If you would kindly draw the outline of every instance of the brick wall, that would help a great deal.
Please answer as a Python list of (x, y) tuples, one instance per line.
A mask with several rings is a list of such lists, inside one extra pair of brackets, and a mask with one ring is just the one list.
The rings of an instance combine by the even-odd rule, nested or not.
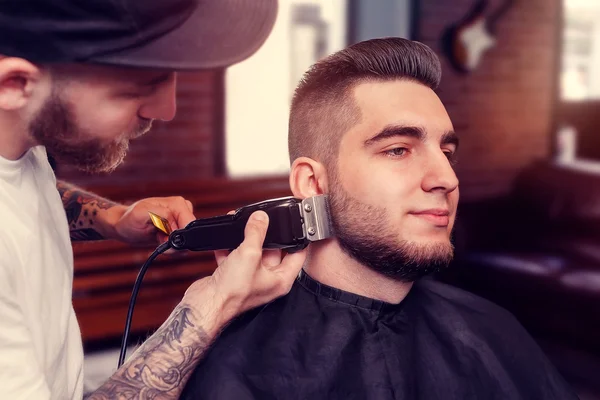
[[(486, 52), (478, 68), (470, 74), (463, 74), (454, 70), (442, 52), (441, 37), (445, 28), (463, 18), (475, 0), (420, 0), (419, 21), (416, 31), (417, 39), (427, 44), (440, 54), (443, 65), (443, 77), (439, 94), (447, 109), (461, 138), (460, 156), (457, 170), (461, 183), (462, 200), (477, 200), (507, 193), (515, 176), (522, 167), (538, 159), (548, 157), (551, 151), (551, 135), (556, 77), (557, 33), (561, 0), (538, 0), (516, 1), (497, 25), (496, 45)], [(168, 181), (173, 177), (177, 180), (197, 180), (223, 174), (224, 163), (222, 147), (224, 142), (223, 115), (223, 73), (209, 72), (180, 74), (178, 89), (178, 114), (170, 123), (157, 123), (152, 131), (144, 137), (131, 143), (131, 150), (123, 165), (109, 176), (89, 176), (67, 169), (59, 169), (59, 177), (85, 186), (122, 185), (146, 185)], [(494, 10), (502, 1), (490, 0), (490, 10)]]
[[(461, 196), (463, 200), (474, 200), (508, 193), (512, 181), (519, 169), (537, 159), (548, 157), (551, 151), (551, 132), (553, 121), (554, 93), (557, 76), (555, 70), (555, 58), (559, 50), (556, 44), (560, 13), (561, 0), (517, 0), (498, 22), (496, 34), (497, 44), (486, 53), (478, 68), (470, 74), (463, 74), (454, 70), (446, 57), (442, 56), (443, 76), (439, 94), (446, 106), (462, 141), (457, 169), (461, 185)], [(417, 39), (432, 47), (438, 54), (442, 54), (441, 36), (446, 27), (459, 21), (466, 15), (475, 1), (471, 0), (420, 0), (420, 21), (417, 32)], [(490, 0), (490, 11), (494, 11), (504, 1)]]
[(220, 157), (224, 134), (223, 123), (223, 75), (221, 71), (192, 72), (180, 73), (178, 77), (177, 102), (178, 107), (176, 117), (170, 122), (155, 121), (152, 130), (144, 136), (130, 143), (130, 150), (123, 164), (110, 175), (87, 175), (68, 167), (58, 166), (57, 177), (87, 187), (95, 187), (121, 185), (131, 190), (141, 186), (168, 181), (174, 179), (178, 181), (210, 178), (221, 174), (223, 161)]

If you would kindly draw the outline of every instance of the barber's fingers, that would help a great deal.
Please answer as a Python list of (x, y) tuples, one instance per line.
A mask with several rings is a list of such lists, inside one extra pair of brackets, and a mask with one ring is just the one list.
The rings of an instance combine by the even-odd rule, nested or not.
[(196, 218), (193, 212), (193, 206), (191, 202), (180, 196), (173, 196), (171, 197), (155, 199), (152, 205), (152, 211), (164, 217), (168, 220), (170, 225), (173, 230), (178, 229), (182, 229)]
[(238, 248), (240, 253), (242, 253), (244, 257), (256, 258), (256, 261), (260, 261), (262, 254), (263, 245), (266, 235), (269, 223), (269, 216), (263, 211), (256, 211), (251, 215), (246, 224), (244, 232), (244, 240)]
[(281, 262), (281, 253), (282, 253), (280, 249), (266, 249), (263, 251), (262, 262), (262, 263), (265, 267), (270, 268), (274, 268), (278, 266)]
[(163, 243), (169, 240), (169, 236), (160, 231), (157, 230), (156, 234), (155, 235), (157, 242), (162, 244)]
[(293, 253), (288, 253), (283, 259), (277, 269), (278, 273), (283, 277), (283, 281), (287, 283), (289, 287), (285, 288), (288, 290), (290, 289), (292, 284), (302, 268), (304, 264), (307, 257), (308, 252), (308, 248), (304, 248), (303, 250)]
[(230, 251), (228, 250), (216, 250), (218, 251), (214, 251), (215, 258), (217, 265), (221, 265), (225, 260), (230, 253)]
[[(222, 263), (227, 257), (231, 252), (232, 251), (226, 250), (218, 250), (214, 252), (215, 258), (217, 265), (221, 265)], [(235, 213), (235, 211), (234, 210), (230, 210), (227, 214), (227, 215), (231, 215)]]
[[(158, 243), (163, 244), (169, 240), (169, 236), (165, 234), (157, 229), (156, 235), (155, 236)], [(164, 252), (164, 254), (169, 255), (175, 254), (179, 251), (173, 248), (169, 248), (168, 250)]]

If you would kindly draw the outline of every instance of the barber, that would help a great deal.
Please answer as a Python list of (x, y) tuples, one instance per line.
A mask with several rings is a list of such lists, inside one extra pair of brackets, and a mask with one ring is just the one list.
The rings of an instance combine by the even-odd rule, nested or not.
[[(80, 332), (72, 304), (73, 257), (70, 240), (116, 239), (131, 244), (148, 244), (163, 241), (149, 221), (148, 210), (166, 217), (175, 230), (195, 219), (191, 203), (180, 197), (142, 199), (130, 206), (121, 205), (56, 180), (47, 156), (89, 172), (112, 171), (124, 158), (129, 140), (148, 132), (153, 120), (171, 120), (175, 114), (176, 71), (225, 67), (249, 57), (263, 44), (274, 23), (277, 9), (276, 0), (2, 0), (0, 8), (0, 399), (81, 399), (83, 395), (83, 350)], [(269, 220), (264, 212), (256, 212), (248, 222), (243, 243), (231, 253), (216, 252), (217, 270), (210, 276), (193, 283), (167, 320), (102, 387), (88, 397), (94, 399), (137, 398), (175, 399), (207, 347), (227, 322), (242, 312), (269, 301), (288, 292), (306, 257), (305, 252), (288, 255), (282, 261), (280, 252), (261, 252)]]

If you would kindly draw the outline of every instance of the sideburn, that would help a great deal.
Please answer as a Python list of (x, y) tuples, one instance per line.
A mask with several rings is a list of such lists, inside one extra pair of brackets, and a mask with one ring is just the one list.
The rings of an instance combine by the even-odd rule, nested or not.
[(388, 218), (385, 210), (361, 203), (352, 197), (345, 191), (336, 177), (332, 174), (330, 197), (330, 203), (335, 234), (340, 246), (345, 253), (361, 264), (385, 276), (404, 282), (412, 282), (448, 266), (453, 256), (453, 250), (451, 245), (437, 244), (424, 245), (407, 241), (399, 241), (397, 237), (388, 227)]

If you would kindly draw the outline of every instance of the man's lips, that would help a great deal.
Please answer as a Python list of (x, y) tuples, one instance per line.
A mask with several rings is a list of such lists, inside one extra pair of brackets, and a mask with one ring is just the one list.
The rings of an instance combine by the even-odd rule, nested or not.
[(449, 210), (445, 209), (427, 209), (413, 212), (410, 212), (410, 214), (429, 222), (434, 225), (440, 227), (447, 227), (450, 221), (449, 216)]

